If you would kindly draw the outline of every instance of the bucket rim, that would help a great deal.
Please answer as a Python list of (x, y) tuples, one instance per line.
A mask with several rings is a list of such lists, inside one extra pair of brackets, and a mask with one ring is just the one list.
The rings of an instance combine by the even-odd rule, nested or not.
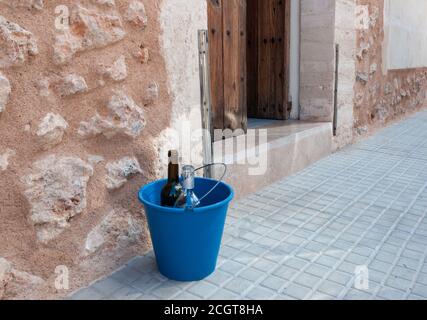
[[(138, 198), (142, 204), (153, 208), (165, 213), (179, 212), (181, 213), (186, 211), (182, 208), (176, 208), (166, 207), (147, 201), (142, 195), (144, 190), (155, 184), (162, 182), (166, 182), (168, 179), (160, 179), (147, 184), (141, 188), (138, 193)], [(196, 208), (192, 211), (196, 212), (201, 212), (217, 208), (222, 206), (231, 202), (234, 197), (234, 191), (232, 187), (228, 184), (222, 181), (221, 180), (220, 184), (224, 185), (230, 192), (229, 196), (225, 199), (219, 202), (210, 205)], [(218, 182), (217, 180), (209, 178), (200, 177), (196, 177), (195, 180), (207, 180), (211, 181)]]

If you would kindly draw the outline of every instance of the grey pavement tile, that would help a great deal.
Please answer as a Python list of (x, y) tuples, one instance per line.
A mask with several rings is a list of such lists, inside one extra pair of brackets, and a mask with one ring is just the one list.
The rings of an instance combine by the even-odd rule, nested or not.
[(344, 286), (340, 285), (335, 282), (327, 280), (325, 282), (324, 280), (318, 288), (318, 292), (319, 291), (333, 297), (337, 298), (341, 292), (345, 291), (346, 289)]
[(295, 256), (299, 258), (304, 259), (310, 262), (314, 260), (317, 256), (318, 254), (309, 250), (303, 248), (299, 250), (295, 254)]
[(308, 273), (303, 273), (301, 274), (295, 278), (293, 282), (299, 284), (303, 286), (309, 287), (313, 287), (317, 285), (321, 280), (322, 279), (318, 277), (310, 274)]
[(152, 300), (158, 300), (160, 299), (152, 294), (146, 293), (148, 294), (143, 294), (136, 298), (135, 300), (145, 300), (143, 301)]
[(394, 263), (394, 261), (396, 258), (396, 253), (394, 253), (394, 254), (383, 251), (380, 251), (375, 257), (375, 259), (382, 261), (386, 263)]
[(126, 264), (126, 267), (129, 267), (140, 273), (148, 273), (153, 271), (157, 269), (156, 261), (152, 255), (147, 255), (140, 257), (136, 257)]
[(283, 292), (285, 294), (293, 297), (297, 299), (303, 299), (307, 296), (308, 296), (312, 289), (311, 289), (307, 287), (303, 286), (293, 283), (291, 283), (291, 284), (287, 286)]
[(254, 262), (258, 259), (258, 256), (245, 251), (240, 251), (237, 255), (233, 257), (234, 262), (235, 261), (243, 264), (246, 265), (252, 264)]
[(388, 287), (385, 286), (380, 289), (377, 295), (378, 298), (385, 300), (399, 300), (404, 298), (405, 294), (405, 292), (394, 288)]
[(328, 277), (327, 279), (336, 283), (344, 286), (348, 284), (354, 276), (354, 274), (347, 273), (338, 271), (333, 271)]
[(331, 268), (328, 268), (316, 263), (312, 263), (310, 266), (305, 269), (305, 272), (316, 276), (322, 278), (326, 276), (330, 271), (331, 273)]
[(259, 245), (268, 249), (272, 248), (277, 244), (277, 240), (273, 239), (269, 237), (261, 237), (263, 238), (259, 238), (253, 242)]
[(399, 266), (399, 264), (392, 269), (391, 275), (393, 276), (402, 278), (408, 281), (412, 281), (416, 275), (416, 271), (414, 270)]
[(281, 266), (275, 270), (272, 274), (276, 276), (285, 280), (291, 280), (294, 275), (298, 273), (298, 270), (292, 268), (287, 266)]
[(234, 278), (225, 285), (224, 288), (231, 291), (236, 293), (241, 294), (247, 290), (252, 286), (253, 282), (250, 281), (240, 277), (235, 277), (237, 278)]
[(199, 297), (203, 299), (205, 299), (212, 295), (218, 288), (218, 287), (214, 285), (204, 281), (203, 281), (196, 283), (188, 288), (186, 291)]
[(135, 281), (143, 275), (139, 272), (128, 266), (125, 266), (124, 268), (117, 271), (111, 275), (111, 277), (120, 282), (124, 284), (128, 284), (128, 285)]
[(392, 263), (388, 263), (378, 260), (374, 259), (369, 265), (368, 268), (374, 270), (379, 271), (385, 273), (389, 271), (392, 267), (393, 265)]
[(145, 293), (149, 292), (151, 289), (156, 287), (162, 284), (165, 281), (157, 274), (145, 274), (131, 284), (131, 286)]
[(120, 289), (125, 285), (111, 277), (109, 277), (95, 283), (92, 287), (102, 294), (107, 297), (109, 296)]
[(310, 298), (310, 300), (332, 300), (336, 299), (336, 297), (329, 295), (323, 292), (314, 292)]
[(282, 250), (281, 249), (283, 248), (279, 247), (276, 247), (263, 254), (263, 258), (264, 258), (277, 264), (278, 263), (284, 259), (290, 257), (290, 255)]
[(427, 299), (427, 286), (422, 284), (415, 284), (413, 288), (412, 289), (412, 293), (413, 293), (417, 295), (421, 296), (426, 299)]
[(220, 270), (217, 270), (207, 278), (205, 280), (217, 286), (221, 286), (228, 281), (233, 278), (233, 275), (224, 271)]
[(185, 283), (179, 283), (172, 281), (167, 281), (158, 286), (150, 292), (161, 299), (167, 300), (172, 299), (172, 298), (183, 290), (183, 284)]
[(188, 292), (180, 292), (176, 297), (175, 295), (174, 300), (198, 300), (201, 298)]
[(257, 269), (265, 272), (269, 272), (276, 268), (277, 267), (277, 263), (271, 261), (266, 259), (261, 258), (252, 265), (253, 267)]
[(337, 268), (337, 270), (351, 274), (354, 274), (356, 270), (356, 269), (359, 265), (347, 261), (343, 261)]
[(265, 276), (265, 272), (259, 270), (251, 267), (247, 269), (240, 273), (240, 277), (253, 282), (257, 281), (261, 279)]
[(406, 269), (410, 269), (415, 271), (417, 270), (420, 263), (420, 261), (416, 259), (402, 257), (397, 261), (397, 265), (402, 267)]
[(294, 257), (290, 257), (284, 261), (283, 264), (284, 265), (291, 267), (291, 268), (299, 270), (303, 268), (310, 263), (306, 260)]
[(372, 249), (367, 247), (358, 246), (353, 249), (352, 248), (352, 252), (365, 257), (370, 257), (376, 251)]
[(231, 247), (227, 245), (223, 246), (222, 246), (219, 255), (225, 258), (230, 258), (234, 256), (235, 255), (240, 252), (239, 250)]
[(246, 267), (244, 264), (235, 261), (229, 260), (225, 262), (220, 266), (220, 270), (233, 274), (234, 274), (240, 271)]
[(290, 254), (294, 252), (298, 247), (297, 245), (293, 244), (289, 244), (285, 242), (283, 243), (281, 243), (276, 246), (275, 249), (277, 249), (281, 251), (286, 254)]
[(259, 256), (265, 253), (265, 248), (257, 244), (251, 244), (251, 245), (246, 248), (245, 248), (243, 252), (248, 252), (256, 256)]
[(370, 300), (371, 296), (371, 294), (367, 292), (354, 289), (350, 289), (345, 295), (343, 299), (346, 300)]
[(369, 271), (369, 280), (372, 281), (377, 282), (375, 283), (380, 283), (384, 282), (387, 277), (386, 271), (383, 272), (372, 269), (368, 269)]
[(425, 301), (426, 298), (425, 298), (412, 293), (408, 295), (407, 299), (410, 300), (416, 300)]
[(99, 300), (104, 298), (106, 296), (93, 288), (89, 287), (90, 288), (85, 288), (78, 291), (78, 292), (71, 296), (71, 299), (74, 300)]
[(215, 300), (240, 300), (241, 298), (241, 296), (228, 290), (222, 288), (215, 292), (210, 298), (210, 299)]
[(427, 286), (427, 274), (422, 272), (420, 273), (419, 273), (417, 278), (416, 281), (417, 283)]
[(124, 287), (115, 292), (111, 297), (112, 299), (119, 300), (135, 300), (139, 298), (142, 294), (142, 292), (132, 287), (128, 286)]
[(265, 280), (261, 282), (261, 285), (272, 290), (277, 292), (288, 283), (288, 281), (282, 278), (273, 275), (269, 275)]
[(345, 257), (345, 261), (349, 262), (356, 265), (365, 265), (368, 261), (368, 257), (356, 254), (356, 253), (351, 252)]
[(385, 283), (385, 285), (387, 285), (389, 287), (400, 290), (404, 292), (407, 290), (411, 289), (412, 281), (407, 280), (403, 278), (397, 277), (392, 275), (392, 276), (389, 277)]
[(272, 298), (273, 296), (274, 298), (275, 293), (273, 290), (266, 288), (265, 288), (261, 286), (259, 286), (252, 288), (246, 295), (247, 298), (254, 300), (267, 300)]

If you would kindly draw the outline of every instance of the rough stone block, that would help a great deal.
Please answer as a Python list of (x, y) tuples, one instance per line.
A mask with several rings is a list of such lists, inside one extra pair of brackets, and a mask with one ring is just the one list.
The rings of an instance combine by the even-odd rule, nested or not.
[(25, 186), (24, 194), (30, 205), (30, 221), (36, 227), (38, 240), (45, 243), (55, 238), (62, 233), (64, 229), (68, 227), (70, 219), (83, 212), (87, 205), (87, 184), (90, 178), (93, 174), (93, 168), (89, 164), (78, 158), (74, 157), (66, 157), (51, 155), (34, 163), (31, 172), (21, 180)]
[(70, 28), (61, 31), (56, 37), (54, 48), (54, 59), (57, 64), (63, 64), (69, 62), (77, 52), (103, 47), (119, 41), (125, 37), (126, 33), (123, 28), (120, 16), (116, 14), (108, 14), (92, 9), (87, 9), (79, 5), (75, 5), (71, 10), (70, 19)]
[(23, 65), (27, 60), (29, 56), (34, 56), (38, 54), (38, 49), (36, 41), (32, 33), (26, 30), (17, 24), (8, 20), (4, 17), (0, 15), (0, 68), (5, 68)]

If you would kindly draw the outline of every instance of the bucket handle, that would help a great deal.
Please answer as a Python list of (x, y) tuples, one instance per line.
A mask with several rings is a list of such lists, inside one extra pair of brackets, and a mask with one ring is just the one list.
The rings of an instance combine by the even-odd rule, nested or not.
[(218, 186), (223, 180), (226, 175), (227, 171), (227, 165), (224, 163), (210, 163), (212, 164), (208, 164), (195, 169), (194, 172), (195, 172), (202, 169), (216, 165), (221, 165), (224, 167), (224, 171), (222, 176), (221, 177), (213, 187), (203, 196), (199, 199), (199, 204), (200, 204), (202, 200), (206, 198), (214, 189), (218, 187)]

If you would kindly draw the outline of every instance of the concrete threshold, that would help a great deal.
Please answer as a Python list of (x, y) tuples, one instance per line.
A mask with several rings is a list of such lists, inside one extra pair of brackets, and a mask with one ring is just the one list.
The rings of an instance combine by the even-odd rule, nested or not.
[[(300, 171), (315, 162), (331, 154), (332, 148), (332, 124), (297, 121), (272, 121), (256, 120), (251, 122), (248, 134), (215, 142), (213, 148), (215, 161), (225, 161), (228, 166), (228, 172), (225, 181), (229, 183), (234, 187), (237, 199), (257, 191), (271, 184)], [(214, 169), (214, 175), (217, 179), (221, 174), (222, 168)]]

